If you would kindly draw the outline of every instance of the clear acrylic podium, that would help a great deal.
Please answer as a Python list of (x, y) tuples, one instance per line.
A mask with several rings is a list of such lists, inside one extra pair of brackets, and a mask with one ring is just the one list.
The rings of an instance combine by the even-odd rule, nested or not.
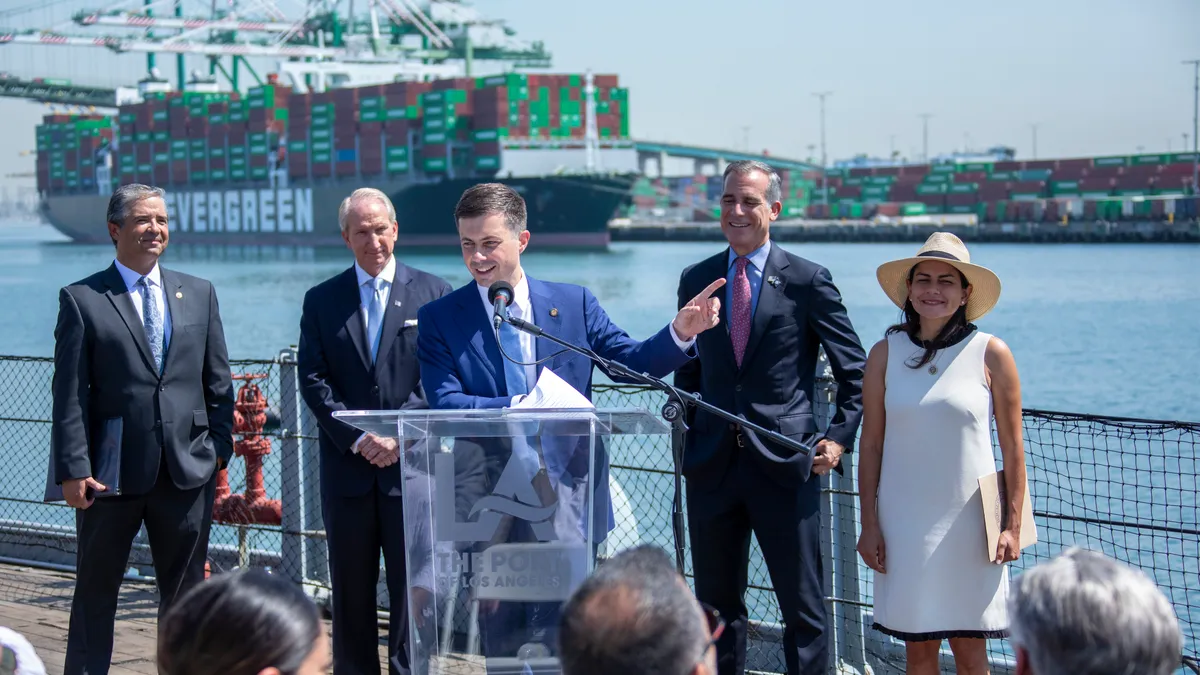
[(608, 486), (608, 456), (617, 436), (670, 435), (670, 427), (644, 409), (503, 409), (481, 410), (343, 411), (334, 417), (361, 430), (400, 441), (404, 505), (410, 666), (414, 675), (560, 674), (557, 652), (558, 622), (562, 603), (592, 571), (598, 547), (612, 527), (612, 509)]

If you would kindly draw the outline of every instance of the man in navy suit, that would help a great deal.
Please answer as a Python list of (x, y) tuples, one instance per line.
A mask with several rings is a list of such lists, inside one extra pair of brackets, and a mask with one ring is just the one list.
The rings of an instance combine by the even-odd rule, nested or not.
[[(827, 269), (787, 252), (769, 240), (769, 227), (781, 211), (781, 179), (768, 165), (755, 161), (739, 161), (727, 165), (720, 225), (731, 247), (683, 271), (678, 291), (682, 306), (690, 294), (718, 279), (727, 279), (726, 303), (720, 307), (720, 321), (729, 329), (706, 332), (697, 341), (698, 357), (679, 368), (674, 381), (680, 389), (698, 393), (709, 403), (816, 449), (814, 455), (798, 453), (761, 439), (749, 431), (702, 411), (692, 411), (684, 456), (690, 539), (697, 597), (717, 609), (731, 628), (718, 640), (719, 673), (727, 675), (744, 671), (747, 612), (744, 602), (751, 532), (756, 536), (776, 592), (784, 623), (783, 644), (788, 675), (827, 673), (828, 654), (820, 542), (820, 477), (838, 465), (841, 454), (852, 447), (862, 412), (861, 387), (866, 356)], [(822, 345), (837, 382), (837, 410), (827, 429), (820, 434), (813, 413), (815, 370)]]
[[(508, 281), (516, 291), (508, 313), (538, 325), (548, 333), (639, 371), (663, 377), (688, 361), (696, 336), (716, 324), (720, 301), (710, 296), (725, 283), (723, 279), (714, 281), (683, 306), (673, 321), (647, 340), (638, 342), (612, 323), (591, 292), (581, 286), (537, 280), (525, 275), (519, 258), (530, 242), (524, 199), (507, 185), (495, 183), (477, 185), (464, 192), (454, 211), (464, 260), (473, 281), (419, 310), (418, 356), (426, 392), (431, 408), (498, 408), (511, 406), (531, 390), (543, 368), (548, 368), (585, 396), (591, 397), (593, 362), (573, 352), (558, 353), (562, 348), (546, 340), (537, 340), (505, 323), (496, 332), (492, 322), (493, 308), (486, 296), (495, 281)], [(596, 491), (591, 519), (596, 540), (602, 540), (613, 525), (608, 492), (607, 462), (599, 448), (594, 476)], [(477, 497), (491, 492), (514, 449), (509, 445), (481, 442), (484, 467)], [(498, 639), (485, 618), (484, 634), (485, 652), (492, 656), (509, 655), (525, 640), (521, 636), (508, 641)], [(561, 478), (560, 469), (571, 464), (572, 451), (556, 446), (544, 450), (544, 461), (552, 483)], [(508, 617), (509, 626), (527, 619)], [(552, 356), (546, 363), (532, 364)], [(554, 640), (537, 640), (552, 645)], [(500, 344), (508, 358), (502, 358)]]
[(355, 265), (309, 290), (304, 297), (298, 360), (303, 397), (318, 421), (320, 431), (322, 508), (327, 535), (333, 602), (332, 647), (337, 674), (379, 674), (376, 586), (382, 549), (391, 610), (388, 635), (390, 674), (409, 673), (409, 656), (406, 651), (407, 601), (401, 489), (403, 481), (397, 440), (363, 433), (332, 417), (337, 410), (426, 409), (416, 358), (417, 312), (423, 305), (451, 291), (446, 281), (398, 262), (392, 254), (398, 231), (394, 206), (383, 192), (365, 187), (355, 191), (340, 205), (339, 216), (342, 235), (355, 257)]

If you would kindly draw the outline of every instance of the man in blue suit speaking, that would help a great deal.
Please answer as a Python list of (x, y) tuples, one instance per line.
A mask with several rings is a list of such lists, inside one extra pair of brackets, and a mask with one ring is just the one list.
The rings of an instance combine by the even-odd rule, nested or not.
[[(479, 184), (465, 191), (457, 204), (455, 215), (463, 258), (473, 280), (464, 286), (422, 307), (419, 312), (418, 354), (422, 381), (430, 408), (472, 409), (509, 407), (529, 392), (546, 366), (590, 400), (593, 362), (571, 351), (555, 355), (561, 348), (546, 340), (537, 340), (505, 323), (496, 331), (492, 324), (493, 308), (487, 297), (489, 287), (496, 281), (507, 281), (514, 289), (514, 299), (507, 309), (512, 316), (534, 323), (550, 334), (641, 372), (663, 378), (693, 357), (696, 335), (718, 324), (720, 300), (712, 294), (726, 282), (719, 278), (681, 308), (672, 322), (645, 341), (637, 341), (611, 322), (592, 293), (582, 286), (531, 279), (523, 271), (519, 257), (530, 243), (531, 234), (526, 227), (526, 204), (521, 196), (505, 184)], [(613, 525), (608, 493), (608, 467), (602, 451), (598, 450), (594, 478), (596, 489), (593, 522), (607, 526), (593, 528), (596, 540), (602, 540)], [(479, 497), (492, 491), (513, 449), (489, 442), (479, 449), (484, 455)], [(485, 626), (484, 647), (489, 656), (510, 655), (522, 641), (488, 644), (490, 640)], [(531, 364), (551, 356), (545, 363)]]

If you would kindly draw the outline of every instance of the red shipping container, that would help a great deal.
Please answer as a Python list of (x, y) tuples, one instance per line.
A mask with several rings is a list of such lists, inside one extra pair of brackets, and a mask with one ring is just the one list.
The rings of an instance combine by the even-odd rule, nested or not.
[(1057, 160), (1035, 160), (1033, 161), (1029, 161), (1023, 162), (1021, 168), (1030, 170), (1049, 169), (1053, 170), (1057, 168)]
[(495, 156), (500, 154), (502, 145), (499, 141), (492, 141), (488, 142), (474, 143), (473, 150), (476, 155), (491, 156)]
[(421, 158), (433, 158), (444, 157), (448, 156), (446, 144), (426, 144), (421, 149)]
[(209, 159), (209, 168), (215, 170), (226, 169), (227, 159), (225, 156), (214, 156)]
[(317, 178), (322, 177), (328, 177), (332, 175), (332, 169), (329, 163), (322, 162), (313, 164), (311, 168), (311, 172), (312, 176)]
[(888, 195), (888, 199), (895, 202), (906, 202), (915, 200), (917, 196), (915, 186), (904, 184), (893, 184)]
[(1081, 191), (1108, 190), (1110, 191), (1115, 181), (1113, 178), (1100, 177), (1102, 178), (1092, 178), (1090, 177), (1079, 180), (1079, 187)]
[(901, 167), (876, 167), (874, 170), (873, 175), (878, 176), (895, 176), (900, 175)]
[(360, 158), (360, 165), (362, 174), (367, 175), (375, 175), (383, 172), (383, 161), (382, 156), (376, 157), (364, 157), (366, 156)]
[(288, 168), (288, 175), (293, 178), (304, 177), (308, 176), (309, 170), (308, 163), (306, 158), (301, 158), (300, 161), (293, 163), (289, 161)]
[(952, 193), (945, 196), (947, 206), (968, 206), (976, 204), (980, 201), (978, 193)]
[(1060, 170), (1066, 175), (1077, 175), (1081, 173), (1080, 169), (1092, 168), (1093, 162), (1092, 158), (1059, 160), (1056, 169), (1055, 180), (1071, 180), (1056, 177)]
[(861, 196), (862, 188), (858, 185), (848, 185), (837, 188), (836, 196), (840, 199), (843, 198), (857, 199)]
[(353, 161), (349, 161), (345, 162), (336, 162), (336, 175), (341, 176), (354, 176), (357, 172), (357, 163)]
[(619, 87), (618, 83), (619, 79), (618, 75), (594, 75), (593, 82), (596, 87), (604, 89), (609, 89)]
[(1116, 179), (1114, 187), (1118, 189), (1128, 190), (1137, 189), (1148, 189), (1152, 181), (1152, 177), (1144, 175), (1127, 175)]
[(1162, 166), (1160, 172), (1162, 176), (1191, 176), (1193, 172), (1193, 167), (1191, 163), (1176, 163)]
[(1125, 167), (1119, 166), (1105, 166), (1097, 167), (1093, 166), (1085, 171), (1083, 175), (1089, 178), (1115, 178), (1121, 175), (1126, 171)]
[(993, 170), (999, 172), (1007, 172), (1019, 170), (1022, 168), (1022, 162), (1018, 161), (1002, 161), (994, 163)]
[(1033, 193), (1044, 194), (1047, 184), (1043, 181), (1019, 181), (1011, 184), (1011, 193)]
[(871, 175), (872, 169), (868, 168), (852, 168), (849, 173), (850, 177), (865, 177)]
[(1006, 182), (994, 181), (990, 181), (981, 184), (979, 192), (979, 197), (981, 201), (995, 201), (1005, 199), (1009, 196), (1011, 183)]
[(901, 204), (893, 202), (879, 203), (876, 210), (877, 215), (892, 217), (899, 216), (901, 208)]
[(982, 183), (988, 179), (988, 174), (985, 172), (964, 172), (960, 173), (954, 174), (953, 181), (956, 183)]

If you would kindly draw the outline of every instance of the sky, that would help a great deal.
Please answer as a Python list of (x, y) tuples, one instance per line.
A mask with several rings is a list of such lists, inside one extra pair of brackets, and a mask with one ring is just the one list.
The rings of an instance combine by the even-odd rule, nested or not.
[[(487, 16), (504, 18), (522, 39), (543, 41), (553, 56), (555, 72), (615, 73), (630, 90), (631, 130), (636, 138), (742, 149), (799, 159), (820, 158), (820, 107), (814, 92), (830, 91), (825, 104), (827, 154), (830, 161), (859, 155), (921, 157), (923, 113), (928, 113), (929, 154), (1002, 145), (1016, 148), (1018, 158), (1032, 158), (1035, 123), (1038, 158), (1181, 151), (1184, 133), (1192, 134), (1194, 69), (1181, 61), (1200, 58), (1200, 2), (1193, 0), (1009, 0), (1000, 4), (954, 0), (819, 2), (802, 0), (475, 0), (473, 4)], [(0, 70), (27, 76), (63, 77), (97, 85), (133, 84), (145, 69), (142, 55), (113, 55), (101, 49), (0, 46)], [(33, 170), (33, 157), (18, 154), (33, 148), (33, 128), (47, 108), (23, 101), (0, 100), (0, 185), (13, 173)], [(11, 10), (35, 4), (27, 0), (0, 0), (0, 27), (53, 26), (74, 10), (104, 6), (84, 0), (49, 0), (30, 13)], [(284, 8), (298, 0), (278, 0)]]

